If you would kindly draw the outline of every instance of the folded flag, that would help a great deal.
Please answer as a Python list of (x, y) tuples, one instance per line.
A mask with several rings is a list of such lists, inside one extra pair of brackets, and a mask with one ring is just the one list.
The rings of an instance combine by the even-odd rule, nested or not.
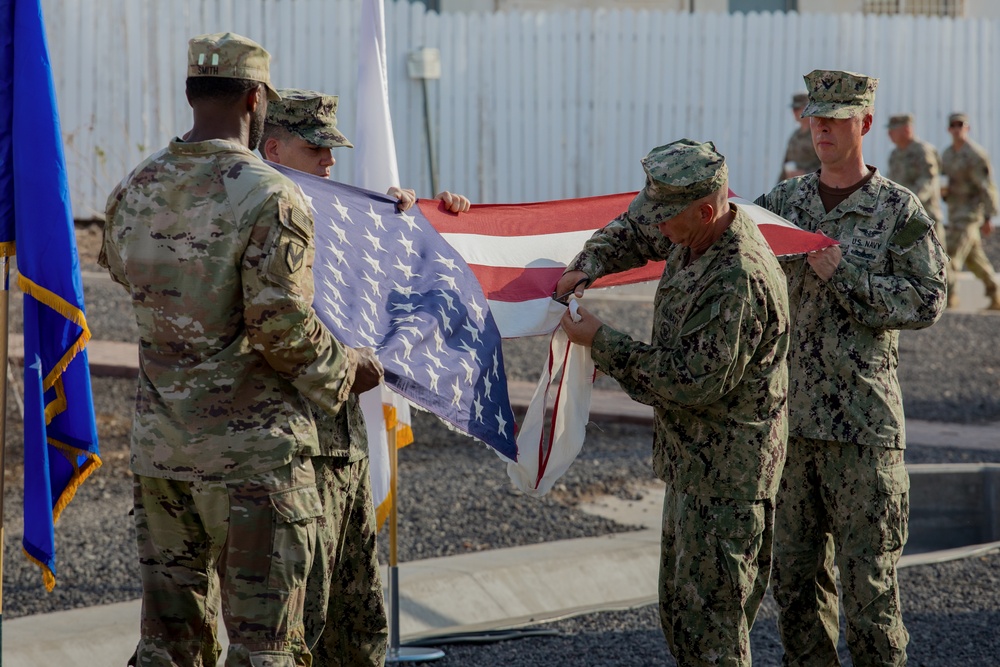
[(431, 208), (430, 201), (405, 213), (397, 211), (396, 202), (385, 196), (272, 164), (299, 185), (310, 200), (315, 220), (316, 260), (314, 268), (314, 307), (319, 317), (341, 342), (351, 347), (372, 346), (385, 369), (385, 381), (393, 390), (468, 434), (486, 443), (508, 460), (516, 460), (515, 425), (507, 389), (500, 334), (475, 275), (457, 253), (437, 233), (421, 211)]
[[(636, 193), (625, 193), (588, 198), (514, 205), (476, 205), (467, 213), (457, 216), (449, 215), (433, 209), (424, 211), (434, 226), (468, 263), (480, 281), (504, 338), (546, 334), (555, 329), (566, 307), (551, 301), (552, 290), (568, 264), (582, 248), (586, 240), (596, 231), (625, 211)], [(776, 254), (780, 256), (807, 252), (836, 244), (835, 240), (805, 230), (730, 192), (730, 200), (749, 213)], [(650, 262), (644, 267), (600, 278), (591, 289), (658, 280), (663, 270), (663, 262)]]

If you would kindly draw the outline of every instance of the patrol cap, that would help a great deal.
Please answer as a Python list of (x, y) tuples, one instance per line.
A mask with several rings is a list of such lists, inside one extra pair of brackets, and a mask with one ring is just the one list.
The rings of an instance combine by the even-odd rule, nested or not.
[(960, 112), (956, 112), (949, 115), (949, 124), (956, 123), (960, 122), (964, 124), (969, 124), (968, 116), (964, 113)]
[(889, 118), (888, 129), (895, 129), (908, 126), (913, 124), (914, 118), (912, 114), (901, 114), (899, 115), (894, 115)]
[(837, 119), (844, 119), (852, 117), (864, 109), (873, 106), (878, 79), (861, 74), (851, 72), (830, 70), (815, 70), (804, 76), (808, 92), (809, 102), (802, 113), (802, 117), (821, 117)]
[(353, 148), (351, 142), (338, 130), (336, 113), (340, 97), (333, 95), (325, 95), (315, 91), (295, 89), (281, 89), (279, 93), (281, 97), (280, 101), (268, 105), (266, 122), (283, 128), (297, 135), (311, 144), (326, 148), (332, 148), (344, 146)]
[(647, 176), (645, 188), (630, 202), (629, 215), (636, 224), (657, 224), (677, 215), (693, 202), (719, 190), (727, 183), (728, 171), (724, 156), (717, 152), (713, 142), (700, 143), (686, 138), (653, 149), (640, 161)]
[(804, 91), (796, 92), (792, 97), (791, 108), (795, 109), (799, 109), (804, 108), (807, 104), (809, 100), (808, 93)]
[(245, 79), (263, 83), (267, 90), (268, 101), (277, 101), (281, 98), (270, 84), (269, 70), (270, 55), (263, 47), (248, 38), (230, 32), (201, 35), (189, 39), (188, 60), (188, 77), (211, 77)]

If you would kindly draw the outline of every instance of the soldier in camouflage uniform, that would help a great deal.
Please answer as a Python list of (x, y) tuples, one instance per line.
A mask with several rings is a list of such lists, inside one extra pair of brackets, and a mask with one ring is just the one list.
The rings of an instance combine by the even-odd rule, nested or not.
[(788, 455), (777, 498), (774, 558), (774, 595), (779, 607), (779, 630), (785, 651), (783, 666), (839, 666), (837, 650), (839, 609), (834, 564), (839, 570), (850, 651), (856, 667), (905, 665), (908, 637), (900, 610), (896, 566), (907, 538), (909, 480), (904, 464), (904, 418), (897, 374), (898, 330), (924, 328), (938, 320), (945, 306), (945, 254), (932, 230), (934, 224), (913, 194), (886, 179), (863, 161), (862, 138), (870, 130), (877, 79), (849, 72), (816, 70), (805, 77), (811, 101), (806, 107), (822, 171), (785, 181), (756, 202), (807, 230), (822, 233), (840, 242), (837, 246), (781, 261), (788, 281), (792, 333), (789, 354), (789, 426)]
[[(356, 397), (350, 397), (346, 409), (331, 417), (321, 410), (315, 410), (321, 454), (313, 458), (324, 513), (319, 522), (317, 558), (307, 584), (305, 615), (306, 637), (317, 665), (348, 667), (385, 664), (388, 630), (376, 544), (377, 526), (370, 481), (366, 426)], [(353, 146), (337, 127), (338, 97), (307, 90), (281, 89), (281, 101), (269, 105), (261, 149), (267, 160), (322, 177), (328, 178), (333, 164), (332, 148)], [(445, 192), (439, 195), (453, 213), (468, 211), (468, 198)], [(398, 198), (400, 210), (406, 210), (417, 200), (413, 191), (392, 187), (387, 194)]]
[(316, 542), (316, 521), (322, 510), (311, 457), (319, 453), (316, 428), (304, 398), (336, 415), (352, 393), (378, 385), (382, 370), (370, 349), (352, 350), (337, 343), (312, 312), (313, 225), (308, 205), (295, 185), (251, 153), (260, 139), (268, 99), (279, 99), (269, 83), (269, 54), (257, 44), (232, 32), (194, 37), (189, 43), (187, 93), (195, 118), (191, 131), (139, 165), (109, 196), (101, 263), (131, 295), (140, 337), (140, 372), (131, 444), (136, 534), (143, 591), (140, 641), (132, 663), (143, 667), (216, 665), (215, 617), (220, 596), (230, 642), (227, 666), (310, 665), (312, 660), (304, 640), (303, 600)]
[(792, 101), (792, 112), (799, 126), (789, 138), (784, 158), (782, 171), (779, 177), (779, 182), (783, 180), (815, 171), (819, 168), (820, 164), (813, 145), (810, 131), (808, 118), (803, 118), (801, 114), (808, 101), (808, 95), (804, 92), (794, 94)]
[(956, 113), (949, 116), (949, 131), (954, 141), (942, 154), (942, 173), (949, 180), (943, 194), (948, 207), (947, 249), (951, 257), (948, 281), (949, 287), (948, 306), (957, 307), (958, 297), (954, 289), (958, 273), (966, 266), (983, 282), (990, 301), (989, 310), (1000, 310), (1000, 295), (994, 270), (983, 250), (981, 237), (992, 232), (991, 218), (1000, 213), (1000, 203), (988, 155), (983, 148), (969, 139), (969, 124), (966, 114)]
[[(354, 147), (337, 128), (336, 112), (339, 102), (338, 96), (323, 94), (315, 91), (295, 89), (284, 89), (281, 94), (288, 96), (287, 101), (278, 108), (270, 108), (261, 144), (261, 152), (267, 160), (325, 178), (330, 178), (330, 168), (337, 163), (331, 152), (334, 147)], [(434, 197), (445, 202), (446, 208), (455, 213), (468, 211), (470, 203), (464, 196), (443, 191)], [(416, 202), (415, 190), (391, 186), (386, 194), (397, 199), (400, 210), (405, 211)]]
[(889, 137), (896, 147), (890, 154), (887, 178), (908, 189), (915, 195), (924, 207), (927, 214), (935, 223), (935, 233), (939, 241), (943, 244), (945, 239), (940, 196), (940, 159), (934, 146), (915, 137), (913, 128), (914, 118), (909, 113), (890, 117), (888, 128)]
[(649, 260), (667, 260), (656, 296), (651, 345), (636, 341), (581, 309), (578, 323), (568, 313), (561, 322), (572, 342), (590, 347), (597, 368), (614, 378), (633, 399), (655, 408), (653, 458), (657, 475), (666, 482), (659, 591), (661, 625), (671, 651), (680, 665), (751, 665), (749, 634), (768, 582), (773, 530), (773, 501), (783, 465), (787, 432), (787, 352), (789, 332), (786, 289), (778, 261), (747, 213), (728, 202), (728, 174), (725, 162), (712, 143), (700, 144), (686, 139), (653, 149), (642, 162), (648, 178), (644, 189), (621, 216), (594, 234), (557, 283), (557, 294), (584, 294), (581, 285), (605, 275), (644, 265)]

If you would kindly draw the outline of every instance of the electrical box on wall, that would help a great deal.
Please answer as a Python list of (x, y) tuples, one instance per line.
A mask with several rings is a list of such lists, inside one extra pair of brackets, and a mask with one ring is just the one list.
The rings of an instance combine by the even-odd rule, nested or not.
[(438, 48), (422, 47), (413, 51), (408, 55), (407, 64), (408, 76), (413, 79), (441, 79), (441, 67), (440, 52)]

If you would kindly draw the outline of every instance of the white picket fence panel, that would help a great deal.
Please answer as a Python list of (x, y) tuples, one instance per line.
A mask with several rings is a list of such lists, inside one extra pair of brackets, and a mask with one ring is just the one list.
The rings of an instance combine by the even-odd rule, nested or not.
[[(410, 2), (386, 0), (386, 20), (390, 94), (402, 183), (431, 196), (422, 83), (407, 77), (406, 54), (421, 46), (441, 49), (442, 78), (427, 84), (441, 187), (464, 193), (477, 202), (525, 202), (637, 190), (644, 183), (639, 160), (650, 148), (682, 137), (714, 141), (729, 161), (732, 189), (750, 199), (773, 186), (788, 136), (795, 128), (788, 105), (792, 93), (803, 88), (802, 75), (816, 68), (847, 69), (880, 77), (874, 126), (864, 146), (867, 162), (883, 167), (892, 147), (884, 130), (889, 114), (914, 112), (919, 135), (942, 149), (948, 144), (947, 115), (957, 109), (971, 114), (973, 138), (1000, 160), (1000, 21), (840, 14), (710, 14), (620, 10), (438, 14)], [(340, 128), (352, 137), (360, 2), (343, 0), (43, 0), (75, 213), (79, 219), (100, 216), (108, 192), (136, 163), (190, 127), (190, 111), (184, 96), (187, 39), (196, 34), (229, 30), (256, 39), (271, 52), (275, 86), (311, 88), (341, 95)], [(334, 176), (350, 182), (353, 172), (351, 149), (337, 149)]]

